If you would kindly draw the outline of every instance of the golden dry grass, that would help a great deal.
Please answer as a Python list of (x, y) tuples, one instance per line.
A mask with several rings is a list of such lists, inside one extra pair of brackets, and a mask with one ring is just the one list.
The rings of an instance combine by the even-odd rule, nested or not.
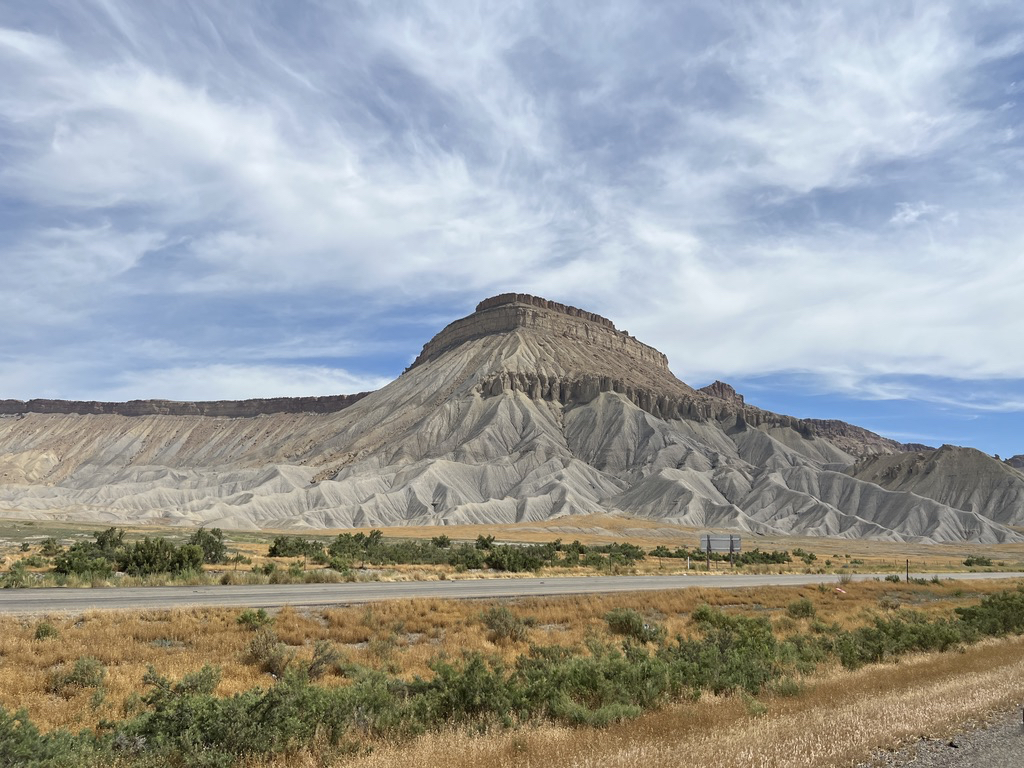
[[(710, 765), (732, 768), (791, 766), (795, 768), (830, 768), (868, 758), (874, 750), (891, 748), (924, 735), (943, 737), (986, 713), (1019, 705), (1024, 685), (1024, 638), (987, 642), (958, 653), (908, 657), (895, 664), (877, 665), (854, 672), (834, 669), (807, 681), (807, 690), (798, 697), (767, 699), (763, 713), (754, 715), (741, 697), (708, 698), (696, 703), (678, 704), (599, 731), (547, 725), (477, 736), (455, 731), (429, 734), (405, 746), (381, 745), (369, 755), (336, 762), (348, 768), (396, 768), (412, 765), (444, 765), (448, 768), (522, 768), (558, 765), (567, 768), (648, 768), (653, 765)], [(260, 763), (269, 767), (317, 765), (312, 754), (278, 762)]]
[[(689, 614), (703, 603), (733, 612), (770, 617), (780, 631), (805, 628), (808, 619), (794, 620), (785, 614), (786, 605), (803, 596), (811, 601), (820, 617), (845, 627), (860, 625), (874, 613), (889, 611), (895, 603), (931, 614), (949, 613), (954, 606), (978, 601), (981, 596), (1007, 588), (1006, 582), (973, 582), (969, 584), (911, 585), (869, 581), (846, 585), (847, 594), (810, 587), (770, 587), (729, 590), (700, 588), (662, 592), (524, 599), (507, 603), (516, 614), (531, 621), (527, 642), (495, 644), (480, 619), (481, 613), (495, 603), (430, 599), (398, 601), (309, 612), (285, 608), (276, 614), (274, 628), (281, 641), (292, 647), (300, 659), (310, 659), (315, 641), (330, 640), (349, 661), (406, 676), (430, 676), (429, 661), (443, 654), (456, 659), (469, 650), (511, 659), (527, 650), (528, 643), (580, 646), (589, 633), (605, 631), (604, 614), (615, 608), (633, 608), (665, 626), (670, 635), (689, 633)], [(272, 684), (272, 678), (247, 661), (247, 648), (254, 632), (238, 624), (239, 609), (194, 609), (156, 612), (90, 612), (79, 616), (0, 618), (0, 704), (9, 709), (25, 707), (41, 729), (94, 726), (100, 719), (121, 717), (125, 702), (141, 689), (142, 678), (150, 664), (162, 675), (177, 679), (210, 663), (222, 668), (221, 695)], [(102, 702), (88, 689), (64, 697), (47, 691), (47, 677), (83, 656), (97, 657), (108, 669)], [(35, 639), (36, 627), (45, 619), (57, 629), (57, 637)], [(345, 684), (341, 678), (327, 677), (322, 684)]]

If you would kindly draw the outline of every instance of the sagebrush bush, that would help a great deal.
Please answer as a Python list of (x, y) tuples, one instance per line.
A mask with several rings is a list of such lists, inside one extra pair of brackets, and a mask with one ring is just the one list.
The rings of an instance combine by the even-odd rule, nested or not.
[(106, 668), (98, 659), (88, 656), (84, 656), (77, 659), (71, 669), (58, 668), (51, 672), (47, 687), (50, 692), (58, 695), (67, 696), (80, 689), (89, 687), (96, 688), (101, 686), (106, 675)]
[(505, 606), (501, 605), (489, 609), (482, 614), (481, 621), (489, 630), (490, 639), (495, 643), (522, 642), (526, 640), (528, 635), (526, 622)]
[(274, 620), (263, 608), (255, 609), (247, 609), (240, 614), (236, 620), (238, 624), (253, 630), (257, 630), (263, 627), (273, 624)]
[(247, 660), (267, 672), (277, 677), (282, 677), (295, 658), (296, 652), (280, 641), (276, 633), (270, 627), (263, 627), (257, 631), (247, 646)]
[(809, 618), (813, 618), (816, 612), (814, 605), (808, 598), (801, 598), (788, 604), (786, 611), (788, 616), (794, 619)]
[(324, 640), (316, 642), (312, 659), (306, 667), (307, 677), (311, 680), (319, 679), (333, 669), (337, 668), (342, 659), (342, 655), (331, 642)]
[(56, 627), (51, 623), (47, 621), (40, 621), (36, 626), (34, 633), (34, 637), (36, 640), (40, 640), (57, 637), (59, 633)]
[(642, 615), (632, 609), (615, 609), (606, 614), (605, 618), (609, 629), (613, 632), (645, 643), (650, 642), (659, 643), (664, 639), (665, 631), (661, 626), (653, 622), (647, 622)]

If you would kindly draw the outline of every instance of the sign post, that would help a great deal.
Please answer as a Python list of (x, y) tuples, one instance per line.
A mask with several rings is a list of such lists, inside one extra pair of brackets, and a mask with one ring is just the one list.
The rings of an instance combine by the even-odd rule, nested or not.
[(707, 560), (708, 569), (710, 570), (711, 554), (712, 552), (724, 554), (729, 552), (730, 558), (730, 564), (734, 565), (735, 559), (735, 555), (741, 552), (741, 538), (739, 534), (723, 534), (701, 534), (700, 548), (705, 551)]

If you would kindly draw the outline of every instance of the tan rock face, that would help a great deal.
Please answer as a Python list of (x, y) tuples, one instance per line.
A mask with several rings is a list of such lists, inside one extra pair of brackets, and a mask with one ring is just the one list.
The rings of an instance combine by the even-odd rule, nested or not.
[(652, 347), (641, 343), (624, 331), (618, 331), (610, 320), (583, 310), (525, 294), (510, 294), (494, 296), (479, 303), (474, 314), (450, 324), (425, 345), (412, 367), (419, 365), (466, 341), (488, 335), (511, 332), (520, 328), (545, 335), (553, 340), (564, 339), (583, 342), (595, 352), (615, 352), (620, 359), (630, 360), (644, 368), (652, 367), (668, 373), (668, 362), (665, 355)]
[(717, 380), (711, 384), (698, 390), (700, 392), (716, 398), (741, 405), (745, 402), (742, 395), (738, 394), (732, 386), (724, 382)]

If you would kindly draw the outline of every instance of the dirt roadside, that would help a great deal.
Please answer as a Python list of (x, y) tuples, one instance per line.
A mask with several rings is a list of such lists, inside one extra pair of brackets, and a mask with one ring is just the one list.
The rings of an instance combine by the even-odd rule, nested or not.
[(1018, 706), (1008, 712), (995, 713), (983, 722), (950, 738), (944, 739), (923, 738), (895, 752), (889, 751), (876, 753), (870, 761), (859, 763), (856, 768), (880, 768), (885, 767), (920, 768), (1014, 768), (1024, 765), (1024, 722), (1022, 718), (1022, 708)]

